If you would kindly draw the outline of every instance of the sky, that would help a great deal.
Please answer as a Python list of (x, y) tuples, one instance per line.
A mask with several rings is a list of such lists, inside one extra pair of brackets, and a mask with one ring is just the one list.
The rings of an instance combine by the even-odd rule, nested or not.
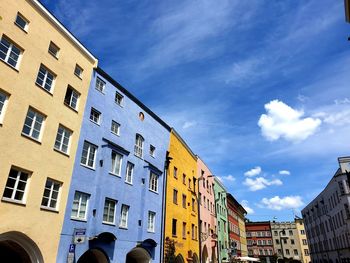
[(290, 221), (314, 198), (322, 191), (338, 168), (337, 157), (350, 155), (350, 75), (349, 71), (350, 55), (350, 24), (345, 23), (343, 1), (325, 0), (280, 1), (260, 0), (222, 0), (218, 1), (200, 0), (185, 1), (181, 0), (122, 0), (59, 0), (41, 0), (46, 7), (99, 59), (99, 66), (142, 101), (159, 116), (178, 131), (192, 149), (223, 182), (227, 189), (247, 210), (249, 219), (253, 221), (271, 220)]

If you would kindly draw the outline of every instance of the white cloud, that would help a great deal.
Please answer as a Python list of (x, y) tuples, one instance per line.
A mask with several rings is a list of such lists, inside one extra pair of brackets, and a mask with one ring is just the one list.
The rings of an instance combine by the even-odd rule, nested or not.
[(253, 177), (260, 174), (262, 170), (260, 166), (256, 166), (258, 167), (253, 168), (250, 170), (244, 173), (245, 176), (249, 177)]
[(305, 113), (301, 110), (296, 110), (281, 101), (277, 100), (273, 100), (268, 103), (264, 106), (268, 114), (262, 114), (258, 122), (259, 127), (260, 126), (262, 134), (267, 140), (274, 141), (283, 138), (289, 141), (293, 141), (295, 142), (304, 140), (316, 132), (321, 123), (320, 119), (308, 117), (309, 118), (301, 118)]
[(304, 204), (301, 197), (299, 196), (288, 196), (281, 198), (278, 196), (276, 196), (269, 199), (264, 197), (261, 201), (259, 205), (262, 207), (274, 210), (291, 209), (298, 208), (304, 205)]
[(228, 176), (217, 176), (221, 182), (225, 181), (229, 181), (232, 182), (236, 180), (236, 179), (235, 177), (231, 175), (226, 175)]
[(249, 190), (252, 191), (257, 191), (266, 188), (267, 186), (276, 185), (281, 185), (283, 184), (281, 180), (277, 179), (271, 180), (269, 180), (263, 177), (259, 177), (254, 179), (250, 178), (246, 178), (244, 182), (242, 183), (247, 186), (248, 186)]
[(196, 125), (197, 123), (194, 121), (187, 121), (183, 124), (182, 128), (185, 129), (187, 129)]
[(339, 99), (334, 100), (334, 103), (337, 105), (346, 104), (350, 104), (350, 99), (348, 98), (344, 98), (346, 99), (341, 99), (337, 100)]
[(349, 124), (350, 122), (350, 110), (346, 110), (338, 112), (331, 114), (325, 114), (324, 119), (323, 121), (328, 124), (333, 125), (340, 125)]
[(254, 212), (254, 210), (249, 206), (249, 202), (247, 200), (243, 200), (242, 199), (241, 204), (247, 212), (249, 214), (253, 214)]
[(279, 174), (282, 175), (290, 175), (291, 174), (290, 171), (286, 170), (283, 170), (279, 171)]

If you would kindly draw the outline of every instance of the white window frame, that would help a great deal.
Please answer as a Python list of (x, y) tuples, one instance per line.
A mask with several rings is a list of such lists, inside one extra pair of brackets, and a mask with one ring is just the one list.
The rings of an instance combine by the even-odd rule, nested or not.
[(112, 119), (111, 126), (111, 132), (116, 135), (119, 136), (120, 136), (120, 124), (117, 122), (113, 120)]
[(158, 175), (152, 172), (150, 172), (149, 190), (153, 192), (158, 193)]
[(143, 153), (144, 139), (140, 134), (136, 134), (135, 138), (134, 155), (140, 158), (144, 157), (143, 156)]
[[(89, 204), (90, 195), (89, 194), (78, 191), (75, 191), (74, 196), (72, 208), (71, 214), (71, 218), (74, 219), (79, 220), (86, 221)], [(82, 206), (83, 202), (83, 198), (81, 197), (86, 197), (85, 211), (84, 212), (83, 216), (80, 216)], [(77, 216), (73, 216), (73, 212), (74, 202), (77, 202)]]
[(121, 213), (119, 227), (122, 228), (128, 228), (128, 220), (129, 208), (131, 208), (127, 205), (123, 204), (121, 208)]
[[(43, 198), (42, 197), (41, 207), (47, 209), (58, 211), (60, 194), (62, 183), (57, 181), (50, 178), (47, 178), (44, 189)], [(47, 198), (47, 205), (44, 205), (43, 203), (45, 198), (46, 200)], [(48, 191), (47, 196), (45, 196), (46, 192), (47, 191)], [(58, 190), (57, 188), (58, 185)], [(56, 197), (55, 195), (56, 193)]]
[[(105, 199), (105, 200), (103, 216), (103, 223), (115, 225), (115, 221), (116, 203), (117, 203), (115, 200), (108, 198)], [(111, 216), (113, 219), (111, 222), (109, 219)], [(105, 219), (106, 217), (106, 221)]]
[[(111, 154), (111, 169), (110, 173), (119, 177), (121, 176), (121, 171), (122, 165), (123, 155), (114, 151), (112, 151)], [(119, 163), (117, 162), (116, 161), (116, 157), (119, 157)]]
[[(29, 20), (25, 18), (22, 14), (18, 12), (14, 23), (20, 28), (26, 32), (28, 32), (29, 24)], [(22, 25), (17, 22), (18, 18), (20, 18), (24, 23), (25, 21), (25, 24), (23, 28)]]
[[(11, 67), (12, 67), (18, 70), (19, 69), (19, 65), (22, 57), (23, 51), (23, 49), (18, 46), (11, 40), (3, 35), (0, 41), (0, 45), (6, 49), (6, 53), (1, 50), (1, 47), (0, 49), (0, 53), (1, 53), (6, 56), (3, 59), (0, 55), (0, 60), (4, 61), (7, 64)], [(3, 42), (4, 39), (9, 45), (8, 47), (5, 46)], [(12, 65), (9, 61), (9, 59), (13, 60), (15, 63), (15, 65)], [(16, 49), (20, 52), (19, 53), (12, 51), (15, 49)], [(15, 60), (13, 56), (11, 56), (13, 54), (17, 57)]]
[(55, 57), (57, 60), (58, 58), (60, 49), (54, 42), (50, 41), (49, 47), (48, 49), (48, 53)]
[[(64, 99), (64, 104), (73, 109), (77, 111), (79, 104), (80, 93), (75, 90), (74, 88), (69, 85), (68, 84), (66, 91)], [(71, 93), (68, 99), (67, 95), (68, 91), (68, 90), (71, 90)], [(69, 99), (69, 101), (66, 100)], [(74, 106), (75, 104), (75, 108)]]
[[(81, 158), (81, 162), (80, 160), (81, 165), (94, 169), (97, 152), (98, 147), (95, 145), (87, 141), (84, 141)], [(92, 165), (89, 165), (89, 162), (92, 161)], [(86, 152), (86, 155), (84, 155), (84, 152)], [(83, 159), (84, 157), (85, 161), (84, 163)]]
[(94, 108), (92, 106), (90, 112), (90, 117), (89, 117), (92, 122), (98, 125), (100, 125), (101, 121), (101, 112), (100, 112)]
[(148, 222), (147, 231), (150, 232), (154, 233), (155, 231), (156, 214), (156, 213), (152, 211), (148, 211)]
[(3, 122), (3, 121), (7, 107), (9, 96), (9, 95), (1, 90), (0, 91), (0, 124), (4, 123)]
[[(45, 115), (37, 111), (30, 107), (29, 108), (26, 115), (25, 121), (23, 126), (22, 133), (23, 135), (31, 138), (34, 140), (39, 141), (41, 140), (43, 128), (45, 123)], [(33, 133), (35, 132), (39, 133), (38, 134), (37, 139)], [(34, 115), (33, 118), (29, 117), (29, 113), (31, 113)], [(29, 129), (28, 133), (24, 131), (25, 128), (29, 128)], [(35, 127), (38, 125), (39, 125), (39, 130)], [(41, 118), (41, 123), (39, 120), (38, 122), (38, 118), (40, 120)], [(30, 124), (28, 123), (26, 122), (30, 122)]]
[[(2, 200), (20, 203), (24, 204), (26, 200), (26, 196), (29, 183), (30, 173), (14, 167), (11, 167), (9, 174), (7, 178), (3, 195)], [(6, 188), (12, 192), (10, 197), (6, 196), (5, 195)], [(13, 181), (15, 181), (13, 187), (8, 186), (9, 181), (10, 182), (10, 178)], [(23, 193), (21, 198), (20, 199), (16, 198), (16, 194), (19, 192)], [(19, 185), (20, 183), (24, 183), (24, 189), (19, 189)], [(23, 175), (27, 177), (25, 179), (21, 178), (22, 174)], [(10, 173), (16, 173), (14, 174), (10, 175), (12, 174)]]
[[(42, 88), (46, 91), (52, 94), (53, 92), (55, 81), (56, 75), (50, 70), (45, 66), (42, 64), (41, 64), (37, 75), (36, 82), (35, 82), (38, 86)], [(42, 82), (40, 85), (40, 81)], [(44, 75), (42, 76), (39, 75)], [(51, 84), (50, 82), (51, 80)]]
[(55, 141), (54, 148), (55, 149), (66, 154), (69, 154), (70, 148), (70, 139), (72, 135), (72, 131), (61, 125), (59, 125), (57, 132)]
[(82, 79), (83, 71), (84, 71), (82, 67), (77, 64), (76, 65), (74, 70), (74, 74), (79, 78)]
[(115, 103), (121, 106), (123, 106), (124, 96), (120, 93), (116, 91), (115, 96)]
[(97, 90), (101, 92), (102, 93), (104, 93), (105, 88), (106, 84), (106, 82), (101, 79), (102, 78), (96, 77), (95, 88)]
[(126, 171), (125, 182), (131, 184), (133, 183), (133, 178), (134, 168), (134, 164), (130, 162), (127, 162)]

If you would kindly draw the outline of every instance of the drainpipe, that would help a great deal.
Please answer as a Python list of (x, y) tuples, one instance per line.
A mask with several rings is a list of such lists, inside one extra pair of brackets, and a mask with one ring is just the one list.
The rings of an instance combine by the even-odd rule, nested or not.
[(169, 153), (167, 150), (166, 155), (166, 159), (164, 163), (164, 170), (163, 189), (162, 207), (162, 211), (161, 230), (161, 235), (160, 258), (160, 262), (163, 262), (164, 258), (165, 248), (165, 225), (166, 205), (166, 201), (167, 191), (166, 193), (167, 179), (168, 169), (170, 162), (172, 158), (170, 156), (169, 158)]

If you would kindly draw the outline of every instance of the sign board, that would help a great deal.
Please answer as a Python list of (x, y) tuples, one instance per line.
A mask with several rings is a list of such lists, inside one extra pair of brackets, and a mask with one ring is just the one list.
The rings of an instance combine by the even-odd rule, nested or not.
[(70, 244), (67, 258), (67, 263), (74, 263), (75, 253), (75, 244)]
[(74, 229), (74, 233), (73, 240), (74, 244), (78, 244), (86, 242), (85, 241), (86, 229)]

